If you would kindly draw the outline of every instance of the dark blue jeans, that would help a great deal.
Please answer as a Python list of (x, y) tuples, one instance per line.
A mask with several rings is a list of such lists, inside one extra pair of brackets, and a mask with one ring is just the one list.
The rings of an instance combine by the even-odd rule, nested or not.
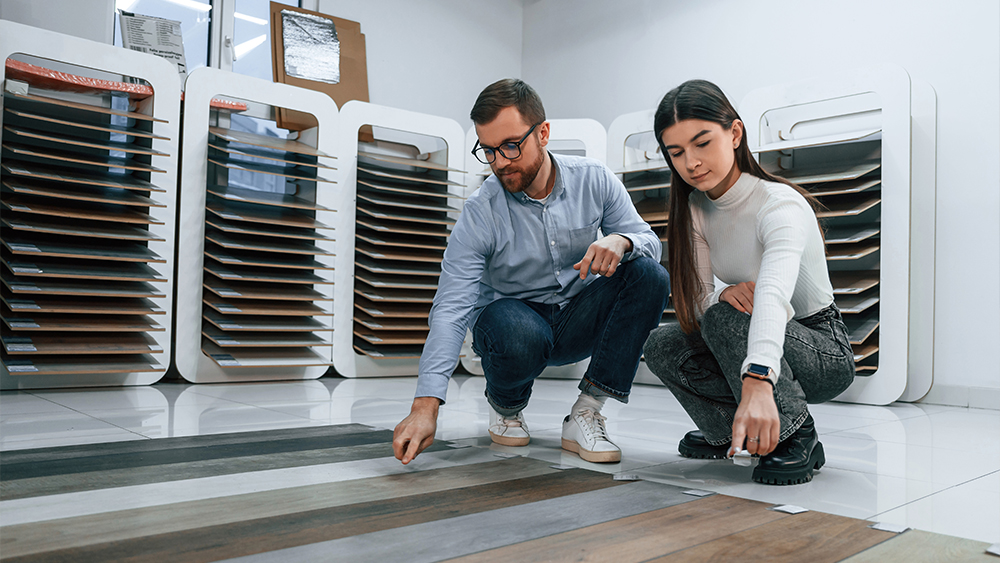
[[(685, 335), (679, 324), (671, 323), (652, 332), (644, 348), (645, 359), (649, 368), (672, 392), (711, 445), (724, 445), (730, 442), (735, 414), (741, 398), (742, 381), (740, 369), (747, 355), (750, 315), (737, 310), (727, 303), (719, 303), (709, 308), (700, 322), (701, 331)], [(807, 404), (831, 400), (849, 387), (856, 374), (847, 329), (835, 304), (812, 315), (787, 323), (779, 378), (774, 390), (774, 396), (780, 419), (780, 440), (785, 440), (800, 427), (808, 415)]]
[(642, 257), (620, 264), (614, 276), (597, 278), (560, 310), (559, 306), (514, 299), (501, 299), (486, 306), (473, 328), (473, 348), (481, 357), (486, 380), (486, 396), (492, 407), (505, 416), (516, 414), (527, 405), (534, 379), (547, 367), (569, 364), (591, 357), (591, 361), (580, 385), (581, 390), (627, 402), (644, 343), (650, 331), (658, 325), (669, 293), (669, 277), (665, 269), (652, 258)]

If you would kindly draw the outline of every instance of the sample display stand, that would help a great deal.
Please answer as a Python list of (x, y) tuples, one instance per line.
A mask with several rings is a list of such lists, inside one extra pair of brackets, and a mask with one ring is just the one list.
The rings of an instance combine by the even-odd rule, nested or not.
[[(605, 162), (607, 151), (607, 133), (600, 123), (592, 119), (548, 119), (550, 124), (549, 151), (556, 154), (568, 154), (592, 158)], [(491, 167), (480, 162), (470, 152), (478, 139), (475, 127), (471, 127), (466, 134), (466, 169), (478, 171), (467, 176), (468, 182), (467, 190), (470, 195), (492, 174)], [(581, 379), (589, 363), (588, 359), (583, 361), (563, 366), (551, 366), (546, 368), (539, 377), (558, 379)], [(470, 329), (464, 342), (461, 364), (464, 369), (472, 374), (483, 375), (481, 359), (471, 348), (472, 337)]]
[[(4, 88), (0, 109), (2, 240), (1, 336), (3, 344), (0, 388), (37, 388), (152, 384), (163, 376), (171, 356), (177, 153), (180, 84), (175, 67), (161, 58), (0, 20), (0, 81)], [(135, 83), (121, 82), (122, 75), (143, 81)], [(75, 75), (103, 73), (106, 79)]]
[[(332, 331), (335, 240), (334, 227), (341, 218), (334, 212), (337, 202), (336, 165), (331, 156), (338, 120), (336, 104), (322, 93), (208, 68), (199, 68), (190, 74), (186, 83), (181, 189), (179, 255), (177, 294), (176, 367), (181, 376), (194, 383), (304, 379), (320, 378), (333, 362)], [(270, 106), (311, 113), (319, 124), (291, 140), (230, 129), (226, 113), (211, 110), (211, 102), (217, 95)], [(274, 192), (261, 189), (256, 182), (237, 183), (234, 171), (252, 179), (262, 175), (270, 177)]]
[[(428, 332), (428, 315), (439, 278), (443, 251), (465, 198), (463, 131), (453, 120), (351, 100), (341, 109), (337, 151), (341, 166), (338, 209), (345, 211), (338, 226), (334, 319), (334, 367), (344, 377), (416, 375), (419, 357)], [(375, 140), (359, 142), (359, 134), (370, 127)]]
[[(911, 190), (911, 172), (916, 159), (933, 159), (933, 135), (915, 140), (911, 154), (911, 82), (906, 72), (897, 66), (881, 66), (854, 73), (759, 89), (749, 93), (740, 106), (750, 146), (765, 169), (799, 184), (815, 195), (824, 207), (817, 213), (825, 230), (828, 263), (836, 301), (849, 330), (859, 377), (837, 400), (886, 405), (907, 393), (912, 401), (928, 391), (932, 376), (934, 221), (921, 222), (919, 233), (912, 229), (911, 210), (934, 208), (933, 170), (921, 169), (919, 189)], [(922, 89), (919, 95), (923, 122), (933, 123), (933, 93)]]
[[(668, 202), (671, 174), (668, 164), (661, 153), (653, 131), (654, 110), (645, 110), (620, 116), (613, 121), (608, 130), (608, 165), (620, 176), (641, 216), (653, 229), (663, 243), (661, 263), (665, 265), (667, 261), (667, 246)], [(638, 383), (661, 384), (641, 359), (634, 381)], [(661, 318), (660, 325), (677, 320), (669, 300)]]

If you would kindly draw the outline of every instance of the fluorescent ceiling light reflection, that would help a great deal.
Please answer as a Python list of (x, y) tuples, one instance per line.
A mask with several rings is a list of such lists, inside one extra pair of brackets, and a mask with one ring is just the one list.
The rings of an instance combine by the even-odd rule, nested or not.
[(259, 36), (239, 44), (235, 48), (235, 56), (237, 60), (243, 58), (248, 53), (265, 42), (267, 38), (266, 33)]
[(139, 1), (137, 0), (116, 0), (115, 6), (117, 10), (125, 11), (127, 12), (131, 10), (134, 5)]
[(240, 19), (257, 25), (264, 25), (269, 24), (267, 20), (243, 14), (237, 12), (233, 14), (236, 19)]
[(194, 0), (164, 0), (168, 2), (200, 12), (207, 12), (211, 10), (212, 6), (208, 4)]

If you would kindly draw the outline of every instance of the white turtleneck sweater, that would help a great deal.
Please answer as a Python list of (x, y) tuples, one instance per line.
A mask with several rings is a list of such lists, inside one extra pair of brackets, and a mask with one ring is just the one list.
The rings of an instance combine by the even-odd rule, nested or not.
[(779, 377), (786, 325), (789, 320), (807, 317), (830, 305), (834, 299), (826, 261), (824, 244), (814, 212), (803, 196), (788, 185), (763, 180), (744, 172), (737, 181), (725, 194), (713, 201), (704, 193), (696, 190), (689, 196), (696, 265), (706, 299), (702, 302), (702, 312), (717, 302), (724, 287), (715, 289), (713, 275), (728, 285), (751, 281), (756, 282), (748, 341), (748, 353), (741, 369), (744, 374), (751, 363), (769, 366)]

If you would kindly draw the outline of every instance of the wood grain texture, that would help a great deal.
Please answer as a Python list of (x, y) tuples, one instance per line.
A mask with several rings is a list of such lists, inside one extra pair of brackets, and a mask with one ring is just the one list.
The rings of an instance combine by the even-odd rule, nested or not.
[(843, 563), (881, 563), (894, 562), (917, 563), (995, 563), (1000, 560), (995, 556), (985, 553), (990, 544), (983, 542), (917, 530), (910, 530), (844, 560)]

